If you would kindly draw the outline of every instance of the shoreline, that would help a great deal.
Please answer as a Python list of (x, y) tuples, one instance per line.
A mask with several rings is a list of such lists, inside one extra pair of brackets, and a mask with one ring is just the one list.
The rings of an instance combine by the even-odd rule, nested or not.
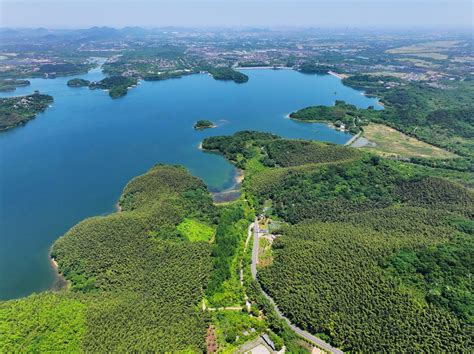
[[(211, 195), (214, 203), (223, 203), (232, 201), (237, 199), (241, 196), (241, 191), (242, 183), (245, 177), (244, 170), (237, 168), (233, 163), (232, 165), (235, 170), (235, 174), (233, 178), (233, 184), (229, 187), (217, 192), (209, 192)], [(216, 152), (218, 151), (208, 150), (203, 148), (203, 142), (201, 141), (198, 145), (198, 149), (204, 152)]]
[(238, 199), (241, 195), (242, 187), (242, 183), (245, 177), (244, 170), (235, 167), (236, 173), (234, 177), (234, 184), (229, 187), (221, 191), (217, 192), (211, 192), (212, 197), (213, 201), (217, 204), (230, 202)]
[(336, 73), (337, 72), (332, 71), (328, 71), (328, 74), (338, 78), (342, 80), (343, 79), (345, 78), (344, 75)]
[(360, 130), (359, 132), (351, 137), (344, 145), (345, 146), (349, 146), (353, 144), (361, 135), (362, 132)]
[(49, 290), (54, 291), (59, 291), (68, 287), (69, 283), (69, 282), (59, 270), (59, 267), (57, 261), (51, 255), (52, 245), (51, 247), (48, 256), (50, 260), (50, 264), (55, 274), (55, 278), (49, 289)]
[(213, 126), (197, 127), (193, 126), (193, 129), (196, 131), (202, 131), (208, 129), (213, 129), (219, 127), (215, 124), (211, 125)]
[(264, 69), (281, 70), (294, 70), (294, 68), (292, 67), (276, 66), (278, 67), (270, 66), (252, 66), (248, 67), (235, 67), (234, 70), (257, 70)]
[[(342, 133), (351, 134), (350, 132), (346, 130), (342, 131), (342, 130), (336, 128), (336, 127), (333, 123), (328, 121), (310, 120), (303, 120), (296, 118), (290, 117), (291, 112), (284, 117), (298, 122), (307, 123), (313, 123), (311, 124), (317, 123), (324, 124), (326, 125), (332, 129)], [(355, 135), (352, 136), (347, 142), (342, 145), (347, 146), (351, 144), (360, 136), (361, 132), (360, 132)]]

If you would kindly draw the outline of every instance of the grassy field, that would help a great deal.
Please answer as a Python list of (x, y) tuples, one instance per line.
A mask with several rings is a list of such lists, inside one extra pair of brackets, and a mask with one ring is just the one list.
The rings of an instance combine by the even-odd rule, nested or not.
[(448, 55), (442, 53), (432, 52), (425, 52), (421, 53), (411, 54), (406, 54), (408, 55), (416, 57), (429, 59), (438, 60), (444, 60), (448, 59)]
[(216, 230), (212, 227), (199, 221), (192, 219), (186, 218), (179, 224), (177, 228), (180, 233), (190, 241), (200, 241), (209, 242), (213, 238)]
[(367, 149), (373, 150), (384, 156), (399, 156), (408, 158), (413, 157), (440, 158), (441, 159), (453, 158), (457, 155), (437, 147), (431, 145), (414, 138), (408, 136), (394, 129), (384, 125), (376, 124), (371, 124), (364, 128), (364, 137), (377, 145), (374, 147), (368, 147)]
[[(429, 69), (437, 68), (440, 66), (438, 65), (433, 63), (422, 59), (416, 58), (400, 58), (399, 61), (404, 62), (408, 62), (418, 67), (428, 68)], [(420, 54), (421, 55), (416, 55), (419, 57), (423, 56)], [(444, 59), (446, 58), (442, 58), (440, 59)], [(423, 53), (426, 54), (428, 53)]]
[(401, 54), (410, 55), (432, 59), (439, 60), (447, 59), (447, 55), (440, 53), (462, 44), (458, 41), (431, 41), (412, 45), (389, 49), (385, 52), (392, 54)]

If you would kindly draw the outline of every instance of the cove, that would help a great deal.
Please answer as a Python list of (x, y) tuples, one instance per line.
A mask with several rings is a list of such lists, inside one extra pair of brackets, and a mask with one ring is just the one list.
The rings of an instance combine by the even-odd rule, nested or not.
[[(19, 88), (14, 92), (1, 95), (8, 96), (28, 94), (36, 90), (54, 96), (54, 105), (24, 126), (0, 133), (0, 299), (16, 298), (51, 288), (57, 279), (48, 256), (52, 243), (72, 226), (85, 218), (112, 212), (123, 188), (130, 179), (145, 172), (156, 163), (180, 164), (205, 181), (211, 191), (222, 191), (234, 184), (235, 169), (219, 155), (200, 151), (198, 147), (203, 138), (212, 135), (228, 135), (240, 130), (256, 130), (272, 132), (284, 137), (319, 140), (343, 144), (352, 136), (332, 129), (326, 125), (296, 122), (284, 117), (289, 113), (303, 107), (320, 104), (332, 105), (337, 98), (360, 107), (374, 106), (381, 109), (376, 99), (366, 97), (359, 91), (344, 86), (338, 78), (328, 75), (306, 75), (290, 70), (245, 70), (250, 80), (245, 84), (217, 81), (204, 74), (157, 82), (142, 82), (124, 97), (114, 100), (103, 91), (67, 87), (66, 82), (71, 78), (31, 79), (31, 86)], [(219, 126), (214, 129), (195, 131), (192, 126), (198, 119), (209, 119)], [(89, 80), (100, 80), (103, 76), (99, 68), (79, 77)]]

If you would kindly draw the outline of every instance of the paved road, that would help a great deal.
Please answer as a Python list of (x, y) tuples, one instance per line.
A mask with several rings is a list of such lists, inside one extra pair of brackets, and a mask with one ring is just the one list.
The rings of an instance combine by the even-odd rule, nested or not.
[[(271, 302), (275, 309), (278, 315), (281, 319), (285, 320), (291, 329), (300, 336), (311, 342), (315, 344), (319, 347), (331, 353), (343, 354), (343, 352), (338, 349), (333, 347), (329, 344), (317, 337), (307, 332), (292, 324), (288, 318), (283, 315), (274, 301), (264, 290), (263, 292), (264, 296)], [(259, 238), (259, 228), (257, 219), (255, 219), (254, 226), (254, 234), (252, 254), (252, 258), (251, 269), (252, 276), (256, 281), (257, 277), (257, 270)]]
[(355, 135), (351, 137), (352, 138), (343, 145), (347, 146), (351, 146), (361, 135), (361, 132), (360, 132)]
[(253, 242), (252, 255), (251, 268), (251, 272), (253, 279), (257, 279), (257, 267), (258, 257), (259, 237), (258, 239), (259, 230), (258, 221), (256, 217), (254, 224), (253, 222)]

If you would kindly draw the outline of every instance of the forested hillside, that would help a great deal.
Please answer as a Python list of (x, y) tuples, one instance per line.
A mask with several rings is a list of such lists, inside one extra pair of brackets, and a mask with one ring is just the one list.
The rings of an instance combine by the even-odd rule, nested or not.
[[(302, 352), (304, 346), (262, 293), (262, 289), (272, 297), (286, 317), (299, 327), (318, 336), (345, 351), (383, 352), (388, 351), (465, 352), (473, 347), (472, 332), (474, 321), (473, 273), (474, 191), (456, 181), (458, 177), (469, 173), (436, 169), (386, 159), (348, 147), (298, 140), (287, 140), (268, 133), (245, 131), (226, 137), (210, 137), (203, 140), (203, 148), (219, 152), (245, 171), (242, 199), (216, 207), (202, 181), (189, 175), (183, 167), (158, 165), (126, 186), (120, 199), (121, 212), (87, 219), (75, 226), (55, 243), (51, 253), (68, 283), (67, 289), (0, 303), (0, 351), (49, 351), (84, 352), (129, 351), (204, 352), (211, 339), (223, 351), (231, 351), (266, 332), (280, 349), (285, 344), (289, 352)], [(258, 283), (250, 277), (251, 247), (249, 225), (260, 212), (275, 221), (277, 237), (266, 251), (267, 262), (258, 265)]]
[[(329, 340), (343, 350), (376, 352), (385, 351), (467, 351), (472, 345), (468, 322), (445, 307), (425, 297), (425, 289), (415, 289), (395, 272), (387, 273), (381, 264), (402, 249), (418, 249), (445, 242), (447, 237), (452, 237), (457, 233), (454, 229), (447, 235), (418, 234), (416, 228), (409, 233), (398, 233), (388, 230), (376, 231), (366, 226), (356, 226), (342, 222), (336, 223), (309, 222), (284, 229), (273, 248), (274, 261), (272, 265), (261, 270), (260, 279), (264, 287), (275, 299), (280, 308), (294, 323)], [(448, 264), (441, 272), (450, 277)], [(459, 299), (467, 304), (473, 298)], [(441, 303), (447, 298), (438, 297)], [(396, 220), (405, 215), (401, 212)], [(414, 277), (421, 275), (415, 271)]]
[(206, 139), (203, 145), (219, 151), (247, 170), (245, 189), (246, 197), (272, 218), (288, 222), (273, 245), (270, 264), (259, 269), (258, 277), (263, 287), (274, 299), (285, 315), (298, 326), (327, 340), (341, 349), (351, 351), (465, 351), (472, 347), (472, 332), (474, 304), (472, 274), (474, 195), (472, 190), (442, 176), (450, 178), (450, 174), (437, 171), (434, 177), (432, 169), (385, 159), (348, 148), (308, 142), (286, 140), (260, 133), (242, 132), (230, 137), (214, 137)]
[[(198, 306), (209, 278), (212, 266), (210, 245), (206, 242), (189, 242), (181, 235), (176, 227), (186, 217), (195, 219), (207, 224), (213, 224), (216, 213), (209, 194), (201, 181), (191, 176), (182, 167), (156, 166), (146, 174), (131, 181), (125, 189), (121, 199), (122, 212), (86, 220), (77, 225), (55, 243), (52, 253), (65, 277), (70, 282), (70, 290), (55, 294), (47, 293), (0, 304), (0, 315), (2, 326), (0, 330), (0, 350), (5, 351), (79, 351), (93, 352), (141, 350), (154, 351), (175, 351), (180, 350), (203, 351), (207, 320)], [(66, 322), (57, 328), (60, 316)], [(25, 336), (32, 330), (36, 332), (35, 336)], [(59, 329), (65, 327), (69, 330), (63, 334)]]

